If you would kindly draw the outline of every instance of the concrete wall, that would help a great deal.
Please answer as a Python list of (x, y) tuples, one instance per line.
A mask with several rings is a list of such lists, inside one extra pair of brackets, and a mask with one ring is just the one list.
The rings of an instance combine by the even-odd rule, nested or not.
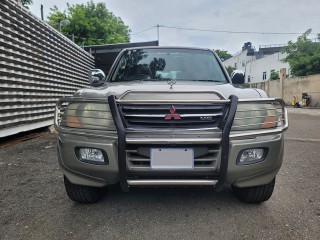
[(311, 96), (311, 105), (313, 108), (316, 104), (320, 108), (320, 74), (316, 75), (312, 75), (303, 77), (285, 78), (285, 76), (281, 76), (281, 79), (277, 80), (251, 84), (250, 87), (254, 88), (258, 88), (264, 90), (271, 97), (278, 97), (283, 99), (289, 105), (293, 99), (293, 95), (299, 98), (299, 101), (302, 101), (302, 93), (306, 93)]
[(294, 96), (298, 96), (298, 97), (300, 101), (302, 97), (302, 93), (308, 93), (308, 95), (311, 95), (311, 106), (315, 106), (318, 102), (318, 107), (320, 107), (320, 74), (316, 74), (318, 75), (314, 75), (303, 77), (299, 77), (286, 79), (284, 83), (283, 99), (287, 102), (288, 102), (292, 101), (293, 97)]
[(265, 91), (266, 91), (269, 96), (272, 97), (282, 98), (281, 89), (281, 84), (280, 80), (276, 80), (272, 81), (269, 81), (262, 85), (266, 85), (267, 86)]

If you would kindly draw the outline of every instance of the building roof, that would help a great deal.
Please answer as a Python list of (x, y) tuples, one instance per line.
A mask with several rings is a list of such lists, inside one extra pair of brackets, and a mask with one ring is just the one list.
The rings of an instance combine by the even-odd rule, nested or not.
[(107, 73), (110, 69), (113, 63), (120, 52), (124, 49), (134, 47), (156, 46), (160, 45), (159, 44), (158, 41), (151, 41), (147, 42), (126, 43), (114, 44), (96, 45), (86, 46), (82, 47), (87, 51), (91, 53), (95, 58), (95, 67), (101, 69)]

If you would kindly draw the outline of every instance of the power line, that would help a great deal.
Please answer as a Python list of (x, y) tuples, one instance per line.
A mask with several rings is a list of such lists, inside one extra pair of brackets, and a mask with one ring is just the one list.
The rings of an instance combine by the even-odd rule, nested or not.
[(153, 26), (151, 27), (150, 27), (141, 31), (134, 33), (130, 34), (133, 35), (134, 35), (142, 33), (152, 29), (158, 26)]
[[(132, 35), (140, 34), (141, 33), (145, 32), (154, 28), (163, 28), (180, 30), (195, 31), (210, 32), (219, 33), (238, 34), (253, 34), (272, 35), (300, 35), (305, 33), (289, 32), (267, 32), (249, 31), (236, 31), (220, 30), (206, 29), (190, 28), (180, 27), (161, 25), (156, 25), (143, 30), (142, 31), (131, 34)], [(317, 33), (312, 33), (310, 34), (314, 35)]]
[(219, 33), (223, 33), (240, 34), (262, 34), (279, 35), (285, 35), (289, 34), (290, 35), (295, 35), (302, 34), (304, 33), (288, 32), (264, 32), (246, 31), (233, 31), (221, 30), (217, 30), (203, 29), (191, 28), (177, 27), (171, 26), (159, 25), (159, 27), (173, 29), (183, 30), (198, 31), (212, 32)]

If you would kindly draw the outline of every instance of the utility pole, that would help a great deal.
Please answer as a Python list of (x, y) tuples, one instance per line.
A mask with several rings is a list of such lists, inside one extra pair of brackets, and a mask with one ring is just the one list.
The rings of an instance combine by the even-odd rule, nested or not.
[(44, 16), (43, 9), (43, 5), (41, 3), (41, 10), (40, 8), (41, 12), (41, 20), (44, 21)]
[(158, 23), (156, 27), (157, 27), (157, 33), (158, 45), (160, 45), (159, 42), (159, 27), (160, 27)]

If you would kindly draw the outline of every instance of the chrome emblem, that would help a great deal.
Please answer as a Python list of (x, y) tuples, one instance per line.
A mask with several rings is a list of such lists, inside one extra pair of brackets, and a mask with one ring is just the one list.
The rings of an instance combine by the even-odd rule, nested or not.
[(212, 116), (201, 116), (200, 119), (202, 121), (211, 121), (212, 120)]
[(170, 89), (173, 89), (173, 85), (177, 84), (176, 83), (176, 80), (175, 79), (171, 79), (166, 82), (170, 85)]
[(175, 114), (176, 110), (173, 105), (172, 105), (170, 109), (170, 114), (167, 114), (165, 118), (165, 120), (171, 120), (172, 118), (176, 120), (177, 120), (181, 119), (180, 115), (176, 113)]

